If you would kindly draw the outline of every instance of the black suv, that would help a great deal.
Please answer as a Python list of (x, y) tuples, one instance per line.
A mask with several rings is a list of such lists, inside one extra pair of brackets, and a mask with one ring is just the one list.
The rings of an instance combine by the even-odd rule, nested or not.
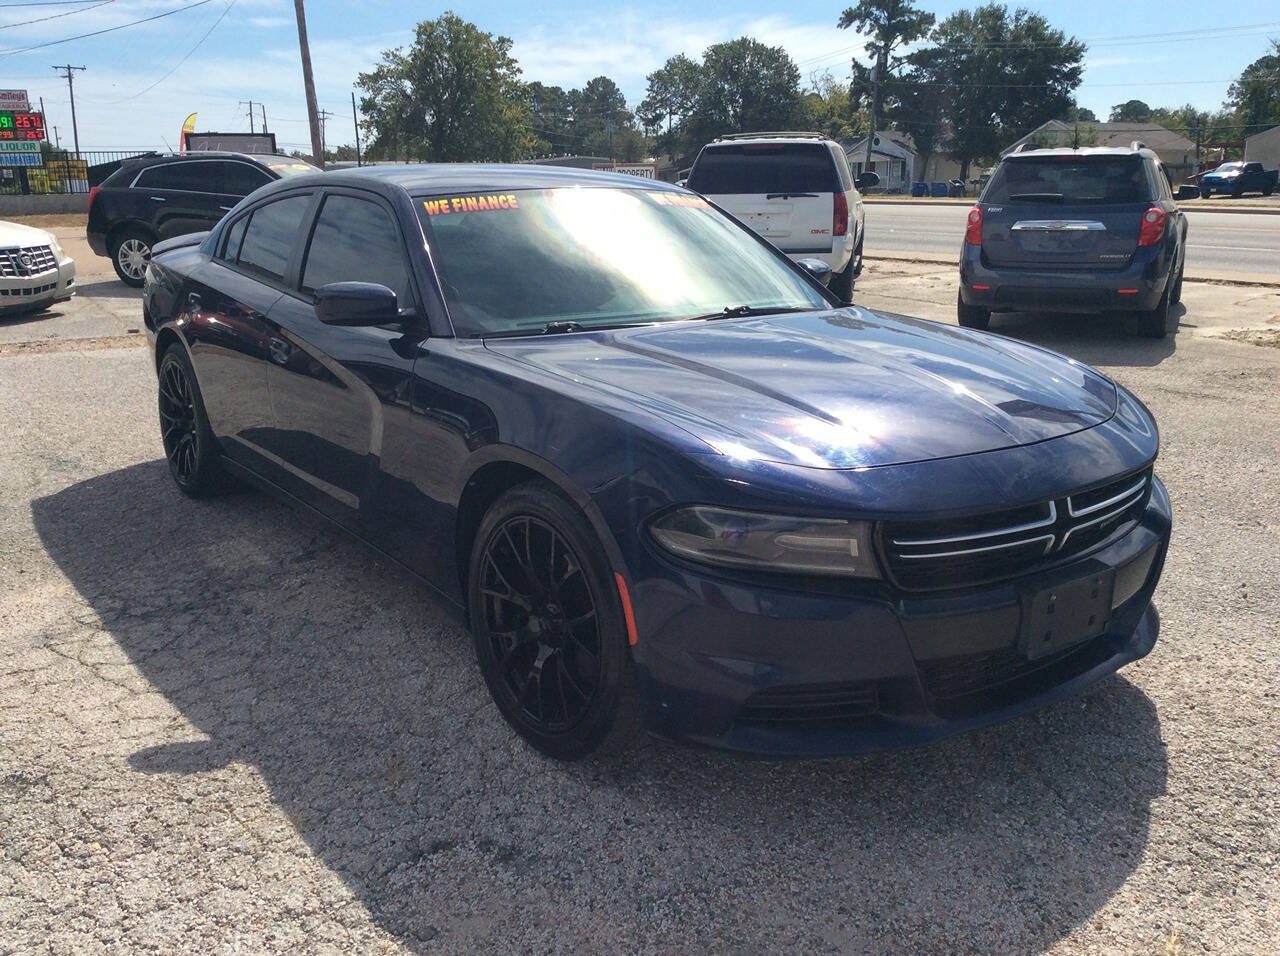
[(152, 245), (159, 241), (181, 235), (209, 230), (244, 197), (267, 183), (292, 175), (317, 171), (313, 165), (289, 156), (203, 152), (183, 155), (149, 157), (127, 162), (90, 192), (87, 232), (88, 244), (97, 255), (110, 257), (119, 278), (129, 285), (141, 288)]
[(1139, 334), (1160, 339), (1176, 330), (1175, 306), (1181, 298), (1187, 232), (1186, 218), (1173, 200), (1169, 179), (1155, 153), (1136, 142), (1131, 148), (1034, 149), (1006, 155), (970, 213), (961, 257), (958, 320), (963, 327), (986, 329), (993, 311), (1114, 312), (1136, 313)]

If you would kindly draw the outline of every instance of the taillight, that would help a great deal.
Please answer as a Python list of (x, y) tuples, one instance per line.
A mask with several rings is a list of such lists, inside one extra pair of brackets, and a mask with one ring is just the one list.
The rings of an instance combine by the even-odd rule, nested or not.
[(1162, 237), (1165, 227), (1166, 214), (1161, 207), (1153, 205), (1145, 211), (1142, 218), (1138, 241), (1138, 247), (1156, 245)]
[(833, 198), (833, 224), (832, 231), (834, 236), (842, 236), (847, 234), (848, 228), (849, 209), (846, 194), (842, 192), (835, 192)]
[(975, 205), (968, 213), (965, 244), (981, 246), (982, 242), (983, 212), (980, 206)]
[(97, 195), (100, 191), (102, 187), (100, 186), (92, 186), (89, 192), (88, 206), (91, 208)]

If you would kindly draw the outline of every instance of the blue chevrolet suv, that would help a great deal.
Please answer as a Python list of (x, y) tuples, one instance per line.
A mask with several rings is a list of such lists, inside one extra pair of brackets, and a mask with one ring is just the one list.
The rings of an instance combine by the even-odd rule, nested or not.
[(1155, 153), (1136, 142), (1131, 148), (1035, 149), (1016, 152), (1005, 157), (969, 215), (961, 259), (958, 323), (967, 328), (987, 329), (992, 312), (1018, 312), (1135, 313), (1139, 335), (1160, 339), (1174, 332), (1178, 324), (1174, 309), (1181, 297), (1187, 230), (1186, 218), (1174, 201), (1167, 176)]

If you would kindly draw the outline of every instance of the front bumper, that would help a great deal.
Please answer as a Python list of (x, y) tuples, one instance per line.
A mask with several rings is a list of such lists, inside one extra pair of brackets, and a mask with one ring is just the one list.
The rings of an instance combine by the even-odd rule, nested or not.
[(33, 275), (17, 277), (0, 277), (0, 314), (46, 307), (55, 303), (69, 300), (75, 293), (75, 262), (65, 254), (58, 262), (57, 267)]
[(964, 245), (960, 271), (960, 296), (966, 305), (983, 307), (995, 312), (1003, 311), (1093, 313), (1155, 309), (1158, 305), (1172, 270), (1173, 253), (1166, 243), (1137, 250), (1128, 266), (1120, 270), (1063, 270), (998, 267), (987, 264), (979, 246)]
[[(680, 568), (637, 580), (632, 590), (638, 620), (648, 623), (634, 652), (650, 730), (669, 738), (728, 750), (776, 756), (826, 756), (921, 744), (1028, 712), (1082, 689), (1151, 651), (1158, 635), (1158, 615), (1149, 605), (1162, 568), (1172, 525), (1169, 499), (1158, 479), (1138, 525), (1067, 564), (1013, 581), (965, 591), (916, 594), (850, 586), (848, 596), (751, 587)], [(1115, 571), (1115, 600), (1104, 634), (1030, 662), (1018, 648), (1026, 595), (1062, 582)]]

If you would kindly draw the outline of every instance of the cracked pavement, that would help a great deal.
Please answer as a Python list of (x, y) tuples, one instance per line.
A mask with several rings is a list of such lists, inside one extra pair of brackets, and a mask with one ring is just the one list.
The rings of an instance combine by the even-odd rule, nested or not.
[[(412, 578), (316, 521), (255, 492), (192, 503), (172, 489), (161, 455), (147, 351), (127, 344), (127, 295), (107, 306), (88, 294), (46, 319), (0, 329), (0, 478), (0, 952), (187, 951), (625, 951), (1268, 952), (1280, 937), (1280, 437), (1280, 351), (1195, 334), (1212, 287), (1196, 288), (1175, 343), (1135, 341), (1101, 322), (1010, 317), (996, 326), (1101, 366), (1149, 403), (1162, 427), (1161, 473), (1175, 503), (1175, 537), (1156, 601), (1163, 627), (1155, 652), (1081, 696), (1014, 722), (917, 750), (822, 762), (756, 763), (651, 741), (620, 757), (566, 766), (538, 757), (507, 731), (486, 694), (467, 637)], [(921, 311), (946, 306), (948, 290), (873, 269), (860, 283), (859, 300), (884, 306), (914, 281)]]

